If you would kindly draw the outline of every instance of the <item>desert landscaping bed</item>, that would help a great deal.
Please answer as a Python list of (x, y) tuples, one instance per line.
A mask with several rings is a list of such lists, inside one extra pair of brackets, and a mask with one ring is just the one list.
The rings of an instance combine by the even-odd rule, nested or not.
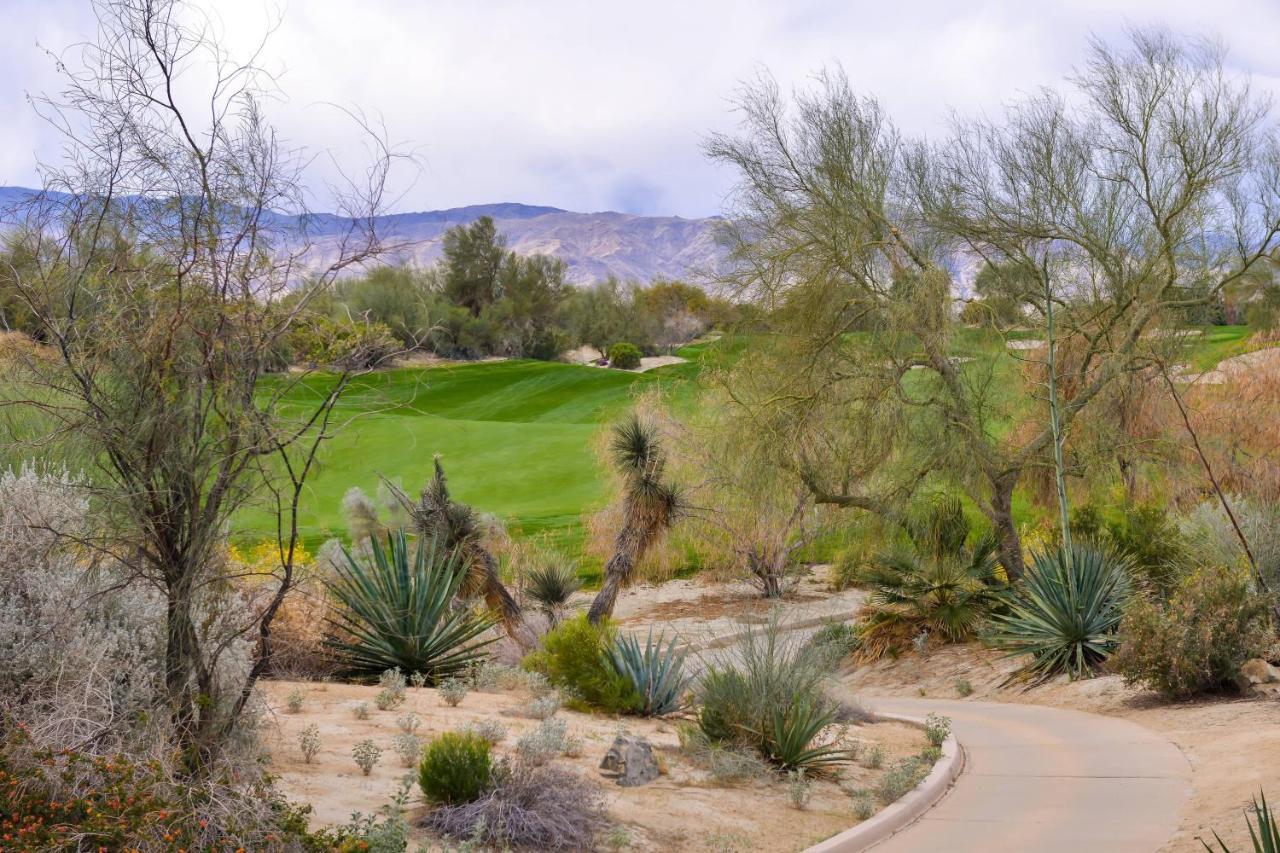
[[(581, 747), (561, 760), (606, 787), (609, 815), (619, 828), (605, 840), (618, 849), (645, 851), (792, 851), (801, 850), (857, 823), (850, 791), (872, 789), (897, 761), (919, 754), (927, 742), (919, 729), (900, 722), (849, 723), (848, 737), (858, 742), (864, 760), (843, 768), (840, 780), (812, 779), (809, 804), (802, 810), (793, 807), (787, 779), (779, 774), (736, 785), (722, 785), (680, 751), (678, 722), (590, 715), (561, 709), (558, 714)], [(270, 712), (266, 741), (282, 788), (291, 799), (312, 805), (314, 827), (333, 826), (347, 821), (353, 812), (372, 813), (387, 804), (413, 770), (404, 766), (392, 747), (399, 717), (410, 712), (420, 718), (423, 739), (485, 720), (501, 723), (509, 732), (494, 750), (500, 755), (513, 753), (517, 738), (538, 728), (539, 721), (518, 715), (531, 698), (521, 691), (470, 692), (457, 708), (446, 705), (434, 688), (409, 688), (404, 705), (385, 711), (373, 707), (378, 687), (337, 683), (276, 681), (264, 685)], [(599, 762), (620, 729), (650, 740), (663, 773), (656, 781), (637, 787), (620, 788), (599, 773)], [(366, 777), (352, 758), (353, 745), (370, 738), (382, 749), (381, 760)], [(318, 727), (321, 748), (310, 764), (304, 761), (298, 745), (302, 730), (311, 725)], [(413, 823), (426, 811), (415, 791), (408, 818)], [(287, 710), (289, 694), (303, 694), (302, 708), (295, 713)], [(357, 719), (353, 710), (363, 702), (369, 709), (368, 719)], [(415, 842), (433, 842), (425, 830), (414, 828)], [(866, 759), (879, 751), (881, 762)]]

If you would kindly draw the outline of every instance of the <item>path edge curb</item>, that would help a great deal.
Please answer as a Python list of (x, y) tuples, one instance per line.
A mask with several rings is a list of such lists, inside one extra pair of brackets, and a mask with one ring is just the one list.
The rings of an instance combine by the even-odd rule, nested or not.
[[(965, 761), (963, 749), (952, 733), (941, 745), (942, 755), (934, 765), (928, 776), (911, 791), (870, 818), (806, 849), (803, 853), (857, 853), (871, 848), (916, 822), (946, 796), (963, 770)], [(899, 722), (923, 729), (926, 721), (917, 717), (877, 712), (875, 720)]]

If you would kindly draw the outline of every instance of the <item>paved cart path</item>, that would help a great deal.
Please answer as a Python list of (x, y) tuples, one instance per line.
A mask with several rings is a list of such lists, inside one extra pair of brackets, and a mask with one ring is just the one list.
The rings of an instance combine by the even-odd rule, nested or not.
[(922, 717), (933, 711), (951, 717), (956, 736), (965, 753), (965, 769), (948, 795), (918, 821), (874, 848), (877, 853), (920, 853), (930, 851), (1001, 853), (1080, 853), (1150, 853), (1159, 849), (1179, 828), (1182, 806), (1190, 791), (1190, 765), (1176, 746), (1159, 735), (1125, 719), (1035, 705), (867, 696), (856, 697), (871, 710)]

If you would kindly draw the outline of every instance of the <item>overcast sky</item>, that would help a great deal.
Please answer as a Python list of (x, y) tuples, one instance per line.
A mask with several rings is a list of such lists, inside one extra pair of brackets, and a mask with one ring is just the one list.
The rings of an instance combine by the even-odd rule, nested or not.
[[(1251, 73), (1259, 87), (1280, 92), (1280, 0), (1008, 0), (1001, 2), (938, 0), (714, 0), (647, 0), (641, 3), (564, 0), (294, 0), (286, 6), (258, 0), (211, 0), (232, 44), (248, 44), (275, 12), (282, 20), (266, 51), (288, 100), (271, 106), (273, 120), (290, 141), (346, 153), (355, 135), (327, 101), (382, 114), (395, 140), (414, 146), (424, 166), (412, 184), (402, 175), (398, 210), (423, 210), (502, 200), (570, 208), (700, 216), (717, 213), (732, 176), (703, 158), (699, 144), (709, 131), (733, 127), (730, 99), (737, 84), (763, 66), (789, 87), (827, 63), (841, 63), (856, 89), (879, 96), (902, 127), (913, 133), (937, 133), (951, 111), (996, 110), (1019, 91), (1056, 83), (1082, 60), (1090, 32), (1118, 39), (1127, 25), (1165, 24), (1177, 30), (1218, 36), (1229, 46), (1232, 66)], [(58, 84), (44, 47), (59, 49), (92, 35), (93, 21), (86, 0), (0, 0), (4, 24), (0, 39), (0, 184), (36, 184), (35, 160), (57, 158), (57, 139), (30, 113), (25, 94), (51, 90)]]

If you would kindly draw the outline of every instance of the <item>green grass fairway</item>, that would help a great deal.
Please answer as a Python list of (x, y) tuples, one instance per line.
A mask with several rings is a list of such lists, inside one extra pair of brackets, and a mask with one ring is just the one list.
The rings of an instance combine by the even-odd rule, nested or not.
[[(455, 497), (504, 520), (511, 531), (526, 535), (544, 534), (575, 557), (581, 545), (581, 514), (602, 505), (604, 480), (593, 447), (601, 426), (619, 415), (641, 390), (660, 384), (676, 398), (689, 395), (698, 366), (686, 363), (639, 374), (563, 364), (521, 360), (392, 370), (358, 378), (343, 396), (334, 417), (341, 426), (321, 453), (320, 466), (310, 480), (300, 520), (307, 542), (314, 546), (328, 537), (346, 534), (340, 506), (344, 493), (355, 485), (374, 496), (382, 474), (415, 495), (430, 475), (433, 454), (441, 454)], [(241, 542), (267, 537), (274, 526), (274, 515), (261, 508), (249, 508), (237, 518), (234, 533)], [(290, 393), (285, 404), (301, 411), (329, 386), (330, 379), (318, 375)]]

